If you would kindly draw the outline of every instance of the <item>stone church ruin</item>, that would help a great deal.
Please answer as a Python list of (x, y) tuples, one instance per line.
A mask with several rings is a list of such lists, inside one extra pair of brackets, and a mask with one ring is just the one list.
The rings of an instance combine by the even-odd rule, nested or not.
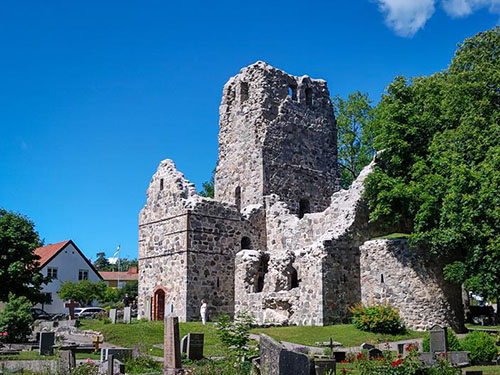
[(319, 325), (347, 322), (350, 317), (349, 307), (356, 303), (388, 302), (399, 308), (406, 325), (423, 331), (437, 324), (461, 329), (463, 322), (460, 288), (444, 282), (439, 265), (408, 246), (404, 240), (372, 240), (378, 233), (368, 224), (368, 209), (362, 198), (364, 181), (376, 164), (376, 159), (364, 169), (348, 190), (341, 189), (337, 161), (336, 126), (327, 83), (323, 80), (292, 76), (263, 62), (258, 62), (243, 69), (224, 85), (220, 114), (219, 153), (215, 177), (215, 199), (198, 196), (194, 186), (176, 168), (170, 159), (161, 162), (149, 185), (146, 204), (139, 214), (139, 315), (147, 319), (164, 319), (166, 306), (182, 321), (200, 320), (200, 300), (207, 299), (211, 316), (223, 313), (233, 315), (243, 311), (252, 311), (258, 324)]

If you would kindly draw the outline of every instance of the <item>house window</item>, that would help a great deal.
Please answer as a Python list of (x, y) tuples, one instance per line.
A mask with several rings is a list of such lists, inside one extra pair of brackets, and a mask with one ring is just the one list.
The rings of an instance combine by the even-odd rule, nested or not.
[(57, 268), (55, 267), (48, 267), (47, 272), (47, 276), (51, 278), (52, 279), (57, 279), (58, 277)]
[(79, 272), (78, 280), (80, 281), (83, 280), (88, 280), (88, 275), (89, 271), (87, 270), (80, 269)]

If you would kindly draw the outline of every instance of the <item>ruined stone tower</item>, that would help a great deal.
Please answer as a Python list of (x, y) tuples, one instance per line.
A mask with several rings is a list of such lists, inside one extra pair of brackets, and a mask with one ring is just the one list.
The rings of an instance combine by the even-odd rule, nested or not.
[(238, 207), (242, 208), (251, 204), (262, 204), (264, 195), (276, 194), (286, 203), (292, 212), (302, 215), (307, 212), (316, 212), (325, 209), (328, 205), (332, 194), (339, 189), (337, 164), (335, 120), (326, 81), (313, 79), (306, 76), (298, 77), (290, 75), (263, 62), (258, 62), (244, 69), (225, 85), (220, 110), (219, 155), (215, 178), (215, 199), (234, 203)]
[(148, 319), (161, 319), (170, 311), (183, 321), (198, 320), (201, 299), (207, 299), (211, 316), (223, 313), (233, 315), (243, 311), (251, 311), (257, 324), (321, 325), (350, 321), (349, 307), (356, 303), (387, 300), (396, 304), (409, 328), (425, 329), (435, 324), (457, 327), (461, 325), (459, 306), (450, 301), (457, 291), (445, 283), (439, 267), (435, 267), (400, 240), (367, 241), (378, 235), (369, 224), (367, 207), (363, 199), (364, 181), (376, 165), (375, 160), (365, 168), (347, 190), (340, 189), (337, 161), (335, 120), (326, 81), (292, 76), (263, 62), (258, 62), (243, 69), (225, 85), (220, 111), (219, 155), (215, 178), (215, 200), (199, 196), (194, 187), (176, 168), (171, 160), (161, 161), (149, 184), (146, 203), (139, 215), (139, 316)]

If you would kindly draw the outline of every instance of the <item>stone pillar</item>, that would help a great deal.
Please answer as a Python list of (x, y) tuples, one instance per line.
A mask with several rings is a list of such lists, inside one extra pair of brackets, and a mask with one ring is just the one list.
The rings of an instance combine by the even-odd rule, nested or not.
[(181, 361), (180, 342), (179, 324), (178, 317), (169, 317), (165, 319), (164, 332), (164, 363), (165, 375), (175, 374), (179, 373), (179, 372), (182, 367)]

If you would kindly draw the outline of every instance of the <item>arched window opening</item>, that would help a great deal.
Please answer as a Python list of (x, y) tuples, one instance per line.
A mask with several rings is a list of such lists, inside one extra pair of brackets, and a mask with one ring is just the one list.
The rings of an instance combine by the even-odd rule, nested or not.
[(310, 204), (308, 199), (301, 199), (299, 202), (299, 219), (303, 218), (305, 214), (310, 212)]
[(217, 277), (216, 281), (216, 285), (218, 289), (220, 286), (220, 281), (219, 277)]
[(298, 287), (299, 285), (298, 275), (297, 270), (293, 267), (292, 266), (289, 275), (289, 280), (288, 284), (290, 289), (293, 289)]
[(308, 106), (312, 106), (312, 90), (311, 88), (307, 88), (305, 89), (306, 105)]
[(245, 236), (246, 237), (242, 237), (241, 242), (241, 248), (242, 250), (246, 249), (250, 249), (252, 248), (252, 244), (250, 238)]
[(297, 86), (291, 85), (289, 85), (288, 90), (288, 94), (290, 98), (294, 101), (298, 100), (297, 99)]
[(243, 102), (247, 100), (249, 96), (249, 86), (247, 82), (241, 82), (240, 87), (240, 98), (241, 102)]
[(238, 185), (235, 190), (235, 204), (239, 211), (241, 208), (241, 189)]
[(164, 179), (160, 179), (160, 191), (163, 190), (164, 186)]
[(259, 293), (263, 291), (265, 282), (265, 275), (266, 275), (268, 271), (268, 267), (269, 257), (265, 254), (261, 259), (259, 265), (257, 273), (255, 279), (254, 289), (254, 293)]
[(382, 273), (380, 276), (380, 281), (383, 285), (384, 281), (384, 276)]

